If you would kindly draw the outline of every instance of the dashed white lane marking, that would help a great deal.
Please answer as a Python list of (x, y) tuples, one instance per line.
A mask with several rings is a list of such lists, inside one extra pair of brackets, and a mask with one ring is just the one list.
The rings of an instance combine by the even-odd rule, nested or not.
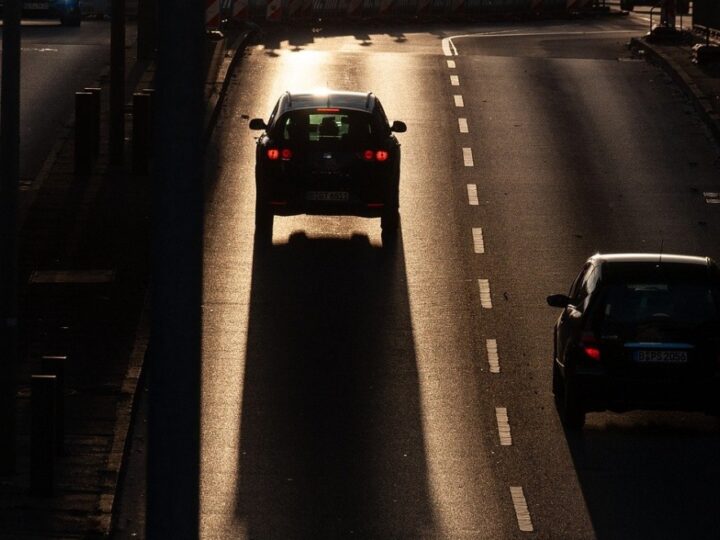
[(495, 374), (500, 373), (500, 369), (498, 347), (496, 339), (486, 339), (486, 345), (489, 367), (491, 373)]
[(480, 294), (481, 306), (486, 309), (492, 309), (492, 304), (490, 288), (490, 284), (488, 279), (479, 279), (478, 281)]
[(507, 411), (507, 408), (503, 407), (496, 407), (496, 417), (500, 442), (501, 446), (512, 446), (512, 440), (511, 433)]
[(482, 230), (482, 228), (473, 228), (472, 231), (474, 250), (475, 254), (483, 254), (485, 251), (484, 240)]
[(450, 81), (452, 86), (459, 86), (460, 82), (459, 81), (459, 76), (455, 75), (451, 75), (450, 77)]
[(460, 133), (468, 133), (469, 131), (468, 122), (466, 118), (459, 118), (458, 121), (458, 125)]
[(479, 204), (477, 188), (477, 185), (473, 184), (467, 184), (468, 199), (469, 205), (476, 206)]
[(474, 165), (473, 157), (471, 148), (463, 148), (463, 157), (464, 165), (467, 167), (473, 167)]
[(534, 530), (531, 518), (523, 491), (522, 487), (516, 486), (511, 486), (510, 489), (512, 499), (520, 531), (527, 532), (531, 532)]
[(456, 68), (456, 64), (454, 60), (447, 60), (447, 67), (451, 69), (455, 69)]
[(463, 96), (461, 95), (454, 95), (454, 102), (456, 107), (464, 107), (464, 103)]

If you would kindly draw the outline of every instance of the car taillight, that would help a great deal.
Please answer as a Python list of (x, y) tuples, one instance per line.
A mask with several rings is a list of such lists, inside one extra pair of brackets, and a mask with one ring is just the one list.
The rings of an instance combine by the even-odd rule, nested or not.
[(291, 150), (287, 148), (286, 148), (281, 151), (281, 155), (282, 159), (286, 161), (291, 159), (293, 154)]
[(591, 359), (595, 361), (600, 361), (601, 357), (601, 352), (596, 338), (590, 333), (584, 333), (581, 339), (580, 343), (580, 347), (586, 356)]
[(279, 159), (280, 155), (280, 151), (278, 149), (272, 148), (267, 150), (267, 155), (268, 159), (272, 160), (276, 160)]
[(389, 152), (384, 150), (372, 151), (374, 150), (367, 150), (363, 152), (363, 159), (366, 161), (373, 161), (375, 160), (381, 162), (386, 161), (389, 157)]

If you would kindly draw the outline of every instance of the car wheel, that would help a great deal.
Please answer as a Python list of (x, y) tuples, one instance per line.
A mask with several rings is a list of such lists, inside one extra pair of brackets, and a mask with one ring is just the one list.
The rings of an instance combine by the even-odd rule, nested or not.
[(256, 236), (263, 240), (272, 239), (274, 219), (274, 215), (271, 208), (259, 198), (256, 200), (255, 217), (255, 228)]
[(388, 210), (381, 215), (381, 226), (383, 233), (388, 232), (395, 232), (399, 228), (400, 220), (400, 216), (397, 206), (396, 208)]
[(562, 390), (562, 394), (556, 401), (559, 406), (559, 412), (561, 421), (564, 427), (569, 430), (580, 430), (584, 426), (586, 414), (580, 398), (578, 394), (577, 386), (571, 377), (566, 373)]

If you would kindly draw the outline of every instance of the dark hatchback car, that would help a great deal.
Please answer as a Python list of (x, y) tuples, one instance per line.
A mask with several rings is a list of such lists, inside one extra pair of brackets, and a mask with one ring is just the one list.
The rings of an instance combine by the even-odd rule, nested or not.
[(620, 412), (635, 409), (702, 411), (717, 415), (720, 411), (720, 270), (710, 258), (660, 254), (599, 254), (588, 259), (567, 295), (558, 294), (547, 297), (548, 305), (564, 309), (554, 328), (553, 390), (561, 420), (567, 429), (579, 429), (584, 425), (586, 412), (609, 410)]
[[(79, 0), (21, 0), (22, 17), (45, 17), (59, 20), (63, 26), (80, 26), (82, 17), (81, 9)], [(5, 0), (0, 0), (0, 15), (4, 14), (4, 8)]]
[(315, 93), (284, 93), (275, 106), (267, 123), (260, 119), (250, 120), (249, 128), (266, 131), (257, 140), (256, 161), (256, 232), (267, 237), (272, 235), (274, 215), (286, 216), (302, 214), (325, 215), (345, 215), (380, 218), (384, 239), (395, 232), (399, 225), (400, 145), (392, 132), (406, 132), (406, 124), (396, 121), (390, 125), (380, 102), (374, 94), (332, 90)]

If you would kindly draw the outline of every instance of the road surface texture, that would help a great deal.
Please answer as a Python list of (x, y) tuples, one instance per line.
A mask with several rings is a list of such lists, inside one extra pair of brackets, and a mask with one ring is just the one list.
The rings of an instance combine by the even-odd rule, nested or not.
[[(717, 420), (700, 414), (640, 412), (591, 414), (582, 434), (566, 434), (559, 424), (550, 389), (553, 323), (558, 313), (545, 305), (545, 295), (566, 291), (586, 257), (598, 251), (659, 251), (718, 256), (719, 208), (706, 202), (703, 192), (718, 191), (718, 149), (683, 94), (662, 71), (630, 55), (626, 42), (644, 31), (644, 24), (627, 18), (430, 28), (379, 28), (317, 27), (307, 32), (267, 33), (247, 53), (225, 103), (212, 148), (207, 204), (204, 311), (201, 531), (202, 538), (707, 538), (720, 535), (720, 520), (711, 501), (720, 470), (715, 458), (720, 450)], [(247, 118), (266, 117), (283, 89), (322, 87), (376, 91), (391, 119), (405, 120), (401, 190), (402, 232), (397, 246), (383, 249), (378, 221), (344, 217), (277, 217), (271, 249), (254, 247), (254, 133), (247, 129)]]

